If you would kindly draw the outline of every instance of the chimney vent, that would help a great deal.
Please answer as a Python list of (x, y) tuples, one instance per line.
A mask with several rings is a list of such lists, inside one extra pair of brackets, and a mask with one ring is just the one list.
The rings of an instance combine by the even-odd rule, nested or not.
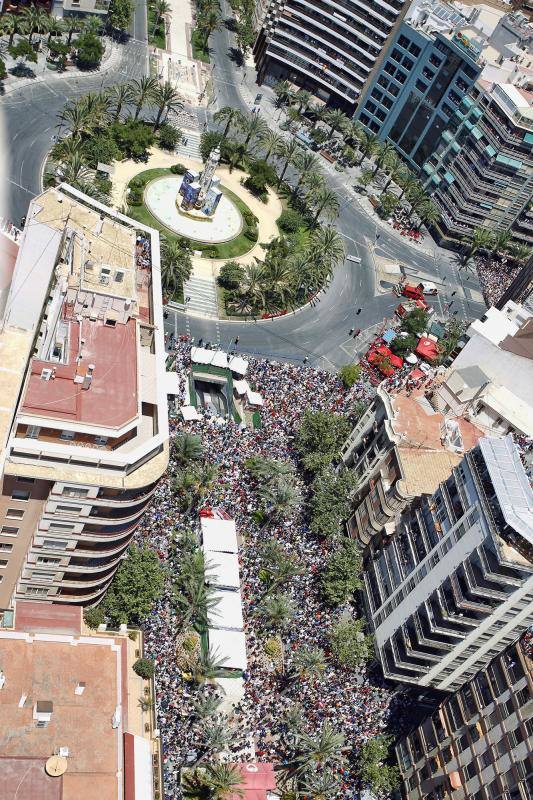
[(75, 689), (75, 695), (82, 695), (84, 691), (86, 686), (85, 682), (78, 682), (78, 683)]

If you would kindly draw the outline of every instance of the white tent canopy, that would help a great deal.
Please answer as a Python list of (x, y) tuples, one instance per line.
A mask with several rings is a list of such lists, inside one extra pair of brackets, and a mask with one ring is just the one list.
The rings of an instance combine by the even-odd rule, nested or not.
[(245, 635), (242, 631), (230, 631), (226, 630), (210, 629), (208, 634), (210, 648), (218, 659), (226, 659), (223, 666), (228, 669), (234, 669), (245, 670), (247, 666)]
[(208, 624), (209, 628), (215, 628), (235, 630), (242, 630), (244, 623), (242, 611), (242, 601), (240, 591), (219, 589), (213, 593), (212, 597), (218, 601), (216, 606), (208, 611)]
[(241, 375), (245, 375), (248, 368), (248, 362), (245, 360), (237, 356), (235, 356), (230, 359), (229, 363), (229, 367), (231, 371)]
[(263, 406), (263, 400), (261, 396), (258, 392), (255, 392), (248, 388), (246, 392), (247, 401), (250, 405)]
[(188, 405), (186, 406), (181, 406), (180, 411), (182, 416), (185, 421), (198, 420), (202, 418), (202, 415), (198, 413), (197, 409), (194, 406)]
[(204, 552), (205, 558), (208, 568), (206, 576), (206, 582), (213, 585), (230, 589), (240, 589), (239, 567), (238, 556), (232, 553), (225, 553), (209, 551), (204, 546)]
[(201, 527), (203, 540), (204, 550), (215, 553), (219, 552), (228, 553), (238, 553), (236, 526), (234, 520), (201, 517)]
[(233, 386), (236, 392), (240, 395), (244, 395), (249, 390), (249, 386), (248, 382), (244, 379), (240, 380), (233, 380)]

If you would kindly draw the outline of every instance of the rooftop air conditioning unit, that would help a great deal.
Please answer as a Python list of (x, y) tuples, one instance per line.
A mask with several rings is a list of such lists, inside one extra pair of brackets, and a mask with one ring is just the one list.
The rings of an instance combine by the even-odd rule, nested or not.
[(52, 378), (53, 372), (53, 370), (49, 368), (43, 368), (41, 372), (41, 380), (48, 381)]

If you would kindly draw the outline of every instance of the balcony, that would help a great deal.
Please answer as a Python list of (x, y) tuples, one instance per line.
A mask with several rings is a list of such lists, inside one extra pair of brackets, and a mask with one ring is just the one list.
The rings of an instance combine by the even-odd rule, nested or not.
[[(389, 34), (391, 26), (394, 24), (394, 20), (388, 21), (384, 21), (382, 17), (373, 27), (369, 27), (369, 18), (359, 14), (354, 9), (353, 4), (346, 0), (334, 0), (334, 3), (329, 0), (292, 0), (297, 4), (301, 3), (311, 9), (315, 9), (321, 12), (326, 18), (325, 22), (333, 19), (338, 20), (331, 8), (341, 8), (346, 11), (349, 16), (345, 20), (346, 28), (351, 31), (357, 31), (361, 36), (366, 37), (367, 43), (374, 46), (377, 44), (381, 47)], [(286, 6), (287, 10), (292, 11), (292, 3)], [(337, 21), (341, 23), (342, 19)]]
[(344, 31), (337, 31), (335, 25), (330, 25), (329, 30), (317, 20), (305, 15), (296, 9), (291, 12), (290, 18), (286, 13), (279, 25), (291, 26), (300, 31), (304, 38), (316, 43), (318, 49), (325, 43), (334, 50), (338, 51), (342, 56), (352, 59), (354, 63), (367, 71), (371, 70), (375, 61), (375, 57), (369, 57), (368, 52), (351, 44), (343, 35)]
[(360, 93), (360, 90), (350, 89), (340, 85), (338, 81), (332, 76), (329, 80), (330, 74), (326, 71), (321, 70), (308, 63), (307, 59), (300, 57), (295, 53), (288, 50), (285, 43), (281, 43), (271, 42), (267, 48), (267, 56), (275, 59), (285, 64), (299, 72), (317, 81), (330, 91), (336, 93), (344, 99), (351, 103), (355, 102)]

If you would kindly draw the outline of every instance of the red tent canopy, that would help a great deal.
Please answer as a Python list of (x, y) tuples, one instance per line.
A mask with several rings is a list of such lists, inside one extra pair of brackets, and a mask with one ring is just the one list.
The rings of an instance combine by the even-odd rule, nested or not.
[(439, 355), (439, 351), (437, 345), (433, 340), (426, 338), (421, 338), (419, 341), (415, 351), (416, 354), (425, 359), (429, 361), (432, 361), (437, 359)]
[(425, 374), (420, 369), (416, 368), (409, 373), (409, 377), (415, 380), (422, 379), (420, 378), (425, 378)]
[(401, 368), (403, 365), (403, 359), (400, 357), (396, 355), (392, 354), (389, 358), (389, 360), (392, 366), (397, 368)]

